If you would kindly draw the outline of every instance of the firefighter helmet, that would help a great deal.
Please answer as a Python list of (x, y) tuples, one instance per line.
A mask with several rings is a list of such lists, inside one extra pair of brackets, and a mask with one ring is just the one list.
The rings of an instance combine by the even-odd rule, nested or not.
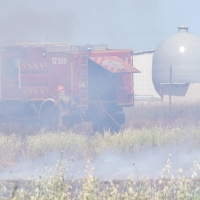
[(64, 88), (63, 86), (62, 86), (58, 86), (57, 90), (58, 92), (65, 89)]

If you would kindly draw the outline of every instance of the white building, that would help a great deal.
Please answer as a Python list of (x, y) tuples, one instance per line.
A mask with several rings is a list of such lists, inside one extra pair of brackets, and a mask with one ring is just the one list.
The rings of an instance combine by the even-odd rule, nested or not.
[(143, 52), (135, 53), (133, 55), (133, 66), (142, 72), (134, 74), (134, 92), (135, 100), (161, 100), (161, 98), (157, 93), (154, 88), (154, 86), (152, 80), (152, 60), (154, 51), (147, 51)]

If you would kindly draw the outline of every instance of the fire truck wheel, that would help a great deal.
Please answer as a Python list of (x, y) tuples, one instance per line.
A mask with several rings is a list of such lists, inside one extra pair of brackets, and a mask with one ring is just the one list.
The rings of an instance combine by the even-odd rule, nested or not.
[(105, 127), (103, 123), (103, 118), (99, 117), (101, 116), (96, 116), (96, 118), (92, 120), (93, 132), (97, 132), (102, 133), (105, 131)]
[[(121, 107), (117, 107), (114, 105), (112, 105), (107, 108), (108, 109), (101, 110), (101, 108), (97, 106), (96, 107), (92, 107), (91, 112), (91, 119), (93, 126), (93, 131), (96, 132), (100, 132), (102, 133), (108, 130), (113, 133), (113, 132), (117, 132), (120, 130), (121, 126), (121, 125), (125, 123), (125, 115), (122, 108)], [(102, 112), (103, 111), (105, 112)]]
[(48, 129), (52, 129), (56, 130), (58, 125), (58, 113), (56, 108), (49, 108), (42, 117), (42, 126), (47, 128)]
[(113, 114), (111, 117), (107, 117), (106, 122), (107, 129), (108, 129), (112, 132), (118, 132), (120, 130), (121, 126), (121, 125), (125, 123), (125, 115), (123, 113), (119, 114), (115, 114), (117, 113)]
[(125, 115), (123, 114), (114, 114), (111, 116), (107, 116), (107, 115), (102, 117), (98, 115), (95, 118), (94, 117), (92, 122), (93, 126), (93, 130), (94, 132), (98, 132), (102, 133), (108, 130), (112, 133), (117, 132), (120, 130), (122, 124), (124, 124), (125, 120)]
[(42, 106), (40, 114), (40, 123), (41, 127), (43, 127), (49, 130), (57, 130), (58, 126), (58, 109), (55, 107), (53, 102), (49, 101), (47, 102)]

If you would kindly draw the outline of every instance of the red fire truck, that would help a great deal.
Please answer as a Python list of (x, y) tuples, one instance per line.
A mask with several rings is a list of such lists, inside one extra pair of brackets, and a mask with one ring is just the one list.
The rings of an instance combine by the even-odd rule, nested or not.
[(58, 117), (54, 102), (57, 97), (57, 87), (60, 85), (64, 86), (66, 92), (73, 97), (76, 102), (77, 107), (77, 111), (71, 114), (71, 123), (77, 123), (83, 121), (92, 122), (94, 130), (100, 130), (103, 128), (109, 128), (116, 131), (119, 130), (120, 125), (125, 122), (125, 116), (123, 111), (123, 107), (128, 106), (133, 106), (134, 101), (133, 90), (133, 73), (140, 72), (132, 66), (132, 50), (114, 50), (110, 49), (105, 45), (83, 45), (79, 46), (64, 43), (60, 44), (39, 44), (27, 43), (25, 44), (11, 44), (1, 46), (0, 55), (0, 106), (1, 122), (15, 120), (28, 122), (39, 121), (44, 126), (56, 126)]

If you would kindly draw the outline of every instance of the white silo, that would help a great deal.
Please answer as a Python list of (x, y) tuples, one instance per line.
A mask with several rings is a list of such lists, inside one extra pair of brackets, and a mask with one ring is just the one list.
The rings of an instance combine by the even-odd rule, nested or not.
[(152, 78), (154, 86), (159, 95), (161, 96), (170, 94), (176, 96), (185, 96), (186, 93), (189, 87), (190, 83), (200, 83), (200, 38), (192, 34), (188, 33), (188, 27), (183, 26), (178, 28), (178, 33), (173, 34), (165, 39), (159, 44), (155, 50), (153, 57), (152, 66)]

